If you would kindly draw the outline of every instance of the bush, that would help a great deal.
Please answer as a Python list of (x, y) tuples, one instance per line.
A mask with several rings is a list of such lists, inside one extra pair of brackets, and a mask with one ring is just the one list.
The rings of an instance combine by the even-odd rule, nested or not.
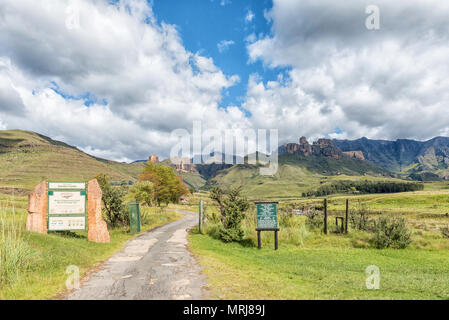
[(411, 242), (411, 233), (406, 225), (406, 220), (403, 218), (380, 218), (375, 224), (374, 236), (372, 240), (375, 247), (379, 249), (388, 248), (403, 249), (407, 247)]
[(324, 225), (324, 215), (320, 212), (315, 210), (311, 210), (310, 212), (306, 214), (307, 220), (306, 219), (306, 224), (309, 228), (314, 229), (323, 229)]
[(151, 206), (153, 201), (154, 196), (153, 195), (154, 191), (154, 187), (152, 183), (148, 181), (141, 181), (133, 185), (129, 191), (129, 194), (131, 198), (139, 202), (140, 203), (146, 204), (147, 206)]
[(242, 228), (242, 222), (245, 218), (245, 213), (249, 208), (249, 203), (246, 198), (240, 197), (241, 188), (234, 188), (228, 193), (225, 192), (217, 187), (215, 187), (211, 192), (211, 199), (217, 202), (220, 208), (223, 224), (219, 231), (220, 239), (224, 242), (238, 242), (242, 241), (245, 233)]
[(373, 222), (369, 219), (368, 211), (367, 211), (366, 207), (362, 205), (360, 209), (356, 212), (352, 212), (349, 218), (350, 225), (353, 229), (357, 230), (366, 231), (373, 231), (371, 226)]
[(123, 198), (126, 192), (123, 188), (119, 187), (115, 187), (111, 186), (108, 182), (108, 178), (104, 175), (98, 175), (96, 178), (102, 190), (103, 196), (102, 194), (103, 210), (104, 216), (107, 223), (112, 228), (129, 225), (129, 213), (126, 207), (123, 202)]
[(225, 228), (221, 226), (219, 230), (219, 236), (222, 241), (226, 243), (235, 242), (239, 242), (243, 240), (244, 236), (244, 231), (240, 228)]
[(449, 238), (449, 227), (447, 226), (442, 228), (441, 227), (441, 232), (443, 237), (445, 238)]

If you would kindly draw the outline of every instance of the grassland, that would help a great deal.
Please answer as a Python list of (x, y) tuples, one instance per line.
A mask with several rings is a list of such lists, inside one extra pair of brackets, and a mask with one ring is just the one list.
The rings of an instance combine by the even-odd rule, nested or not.
[[(273, 250), (273, 234), (268, 232), (262, 234), (263, 248), (260, 252), (255, 246), (256, 238), (253, 207), (250, 211), (250, 218), (244, 224), (247, 236), (242, 244), (225, 244), (207, 234), (191, 233), (189, 239), (192, 251), (197, 257), (209, 282), (209, 288), (213, 297), (224, 299), (449, 299), (449, 278), (447, 274), (449, 239), (442, 235), (441, 228), (449, 226), (449, 192), (447, 183), (427, 183), (424, 191), (394, 194), (348, 195), (335, 195), (328, 198), (330, 231), (334, 230), (335, 221), (333, 217), (344, 215), (346, 198), (350, 200), (351, 215), (363, 208), (373, 220), (383, 216), (400, 216), (405, 218), (412, 235), (412, 244), (405, 250), (386, 249), (380, 250), (373, 248), (370, 242), (371, 233), (351, 229), (348, 235), (337, 234), (332, 232), (328, 235), (305, 226), (306, 217), (291, 217), (286, 220), (295, 221), (286, 224), (281, 221), (280, 248), (277, 252)], [(318, 208), (323, 206), (323, 198), (291, 198), (281, 198), (279, 206), (280, 216), (291, 215), (291, 210), (312, 207)], [(367, 275), (364, 270), (371, 265), (379, 266), (381, 279), (380, 290), (367, 290), (366, 285)], [(219, 210), (212, 202), (208, 201), (206, 206), (209, 217)]]
[[(447, 267), (449, 260), (446, 250), (425, 250), (414, 248), (399, 250), (388, 249), (384, 250), (352, 248), (342, 236), (331, 235), (326, 239), (315, 239), (305, 242), (303, 246), (281, 245), (280, 251), (274, 251), (272, 247), (266, 247), (259, 251), (253, 247), (244, 247), (239, 244), (226, 244), (205, 235), (191, 234), (190, 239), (191, 248), (198, 257), (201, 265), (205, 267), (204, 272), (208, 279), (212, 296), (221, 299), (240, 299), (244, 300), (261, 299), (433, 299), (449, 299), (449, 276), (447, 276)], [(367, 290), (366, 281), (368, 276), (365, 272), (366, 267), (376, 265), (380, 270), (380, 290)]]
[[(13, 299), (27, 300), (32, 299), (52, 299), (59, 293), (65, 290), (65, 282), (68, 276), (66, 272), (66, 268), (73, 265), (79, 267), (81, 276), (122, 248), (125, 242), (135, 237), (135, 235), (131, 235), (126, 228), (110, 230), (111, 244), (102, 244), (87, 242), (87, 232), (53, 233), (43, 235), (24, 231), (27, 201), (25, 197), (14, 197), (3, 195), (0, 198), (0, 231), (9, 220), (14, 219), (21, 230), (23, 242), (32, 250), (22, 259), (26, 259), (23, 268), (18, 268), (13, 276), (13, 280), (6, 283), (0, 283), (0, 300)], [(142, 213), (146, 224), (141, 227), (145, 231), (181, 218), (181, 215), (173, 211), (164, 210), (153, 208), (143, 208)], [(14, 208), (14, 215), (11, 208)]]

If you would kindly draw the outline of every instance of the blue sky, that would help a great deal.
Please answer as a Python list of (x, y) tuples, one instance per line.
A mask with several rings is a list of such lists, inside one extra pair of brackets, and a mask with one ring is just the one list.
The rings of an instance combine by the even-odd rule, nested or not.
[[(302, 135), (312, 140), (322, 137), (357, 139), (364, 136), (375, 139), (409, 138), (425, 140), (438, 136), (449, 136), (449, 122), (445, 116), (449, 102), (449, 42), (449, 3), (440, 0), (376, 1), (380, 14), (380, 27), (374, 30), (367, 27), (366, 1), (356, 0), (339, 1), (331, 0), (80, 0), (1, 0), (0, 9), (0, 129), (21, 129), (35, 131), (76, 146), (95, 156), (124, 161), (146, 158), (150, 153), (165, 156), (177, 141), (171, 134), (179, 129), (191, 130), (194, 122), (200, 120), (204, 129), (225, 130), (229, 128), (279, 129), (279, 143), (294, 142)], [(250, 11), (254, 19), (245, 19)]]
[[(276, 80), (277, 76), (284, 69), (276, 68), (272, 69), (265, 66), (259, 61), (250, 64), (245, 39), (251, 35), (269, 34), (273, 24), (264, 17), (264, 13), (273, 7), (272, 0), (200, 0), (190, 1), (168, 0), (152, 0), (152, 4), (154, 13), (159, 23), (163, 22), (177, 26), (184, 45), (189, 51), (213, 58), (215, 64), (227, 75), (236, 75), (240, 76), (240, 82), (231, 88), (224, 90), (221, 107), (232, 105), (240, 106), (244, 99), (250, 74), (256, 73), (260, 75), (264, 81)], [(218, 46), (221, 41), (234, 41), (227, 49), (220, 52)], [(252, 13), (253, 17), (252, 21), (247, 21), (248, 13)]]

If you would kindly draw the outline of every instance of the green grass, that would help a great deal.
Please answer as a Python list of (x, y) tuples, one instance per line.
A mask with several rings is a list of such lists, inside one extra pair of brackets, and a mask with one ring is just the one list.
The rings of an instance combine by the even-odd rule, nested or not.
[[(65, 233), (52, 233), (44, 235), (24, 231), (26, 215), (26, 211), (23, 207), (23, 198), (18, 199), (12, 199), (14, 203), (19, 204), (14, 219), (20, 224), (21, 240), (30, 251), (26, 258), (26, 264), (19, 268), (13, 278), (13, 282), (0, 284), (0, 300), (13, 299), (52, 299), (59, 293), (65, 290), (65, 282), (68, 276), (65, 272), (67, 268), (72, 265), (79, 267), (81, 276), (85, 275), (91, 269), (105, 260), (124, 246), (125, 242), (136, 237), (123, 228), (110, 231), (111, 239), (111, 244), (100, 244), (87, 241), (87, 232)], [(142, 208), (142, 212), (146, 217), (146, 223), (141, 229), (145, 231), (181, 218), (181, 215), (173, 211), (150, 208)], [(9, 201), (7, 205), (0, 206), (0, 215), (6, 219), (0, 221), (0, 231), (6, 222), (13, 220), (11, 208), (13, 202)], [(1, 251), (6, 248), (5, 242), (1, 242)]]
[[(257, 299), (449, 299), (449, 277), (447, 273), (448, 258), (446, 250), (423, 250), (412, 247), (404, 250), (379, 250), (367, 248), (363, 249), (349, 247), (344, 236), (330, 235), (326, 240), (308, 241), (301, 247), (281, 244), (279, 252), (267, 246), (260, 251), (253, 247), (244, 247), (238, 244), (225, 244), (206, 235), (191, 233), (189, 237), (191, 249), (198, 259), (201, 266), (205, 267), (204, 272), (208, 279), (212, 297), (223, 299), (242, 299), (246, 300)], [(380, 290), (366, 290), (366, 268), (371, 265), (375, 265), (380, 268)]]

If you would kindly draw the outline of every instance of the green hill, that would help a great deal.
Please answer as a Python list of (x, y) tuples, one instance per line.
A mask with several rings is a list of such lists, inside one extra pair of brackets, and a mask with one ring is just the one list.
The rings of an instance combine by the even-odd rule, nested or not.
[(130, 180), (135, 180), (141, 172), (143, 163), (126, 164), (102, 159), (91, 156), (79, 150), (75, 147), (66, 144), (32, 132), (17, 130), (12, 130), (8, 131), (0, 131), (0, 188), (4, 189), (11, 188), (22, 188), (30, 191), (37, 184), (44, 180), (67, 181), (85, 181), (90, 179), (101, 173), (107, 174), (113, 181)]
[(221, 171), (213, 178), (209, 180), (209, 184), (217, 184), (228, 188), (238, 186), (242, 187), (243, 194), (252, 199), (283, 198), (300, 197), (303, 192), (317, 189), (321, 184), (338, 180), (368, 180), (372, 181), (397, 180), (392, 178), (390, 173), (383, 169), (378, 168), (369, 162), (350, 158), (337, 159), (320, 156), (311, 156), (307, 157), (295, 154), (293, 155), (286, 154), (279, 157), (279, 171), (273, 176), (266, 176), (260, 175), (258, 166), (254, 165), (237, 165)]

